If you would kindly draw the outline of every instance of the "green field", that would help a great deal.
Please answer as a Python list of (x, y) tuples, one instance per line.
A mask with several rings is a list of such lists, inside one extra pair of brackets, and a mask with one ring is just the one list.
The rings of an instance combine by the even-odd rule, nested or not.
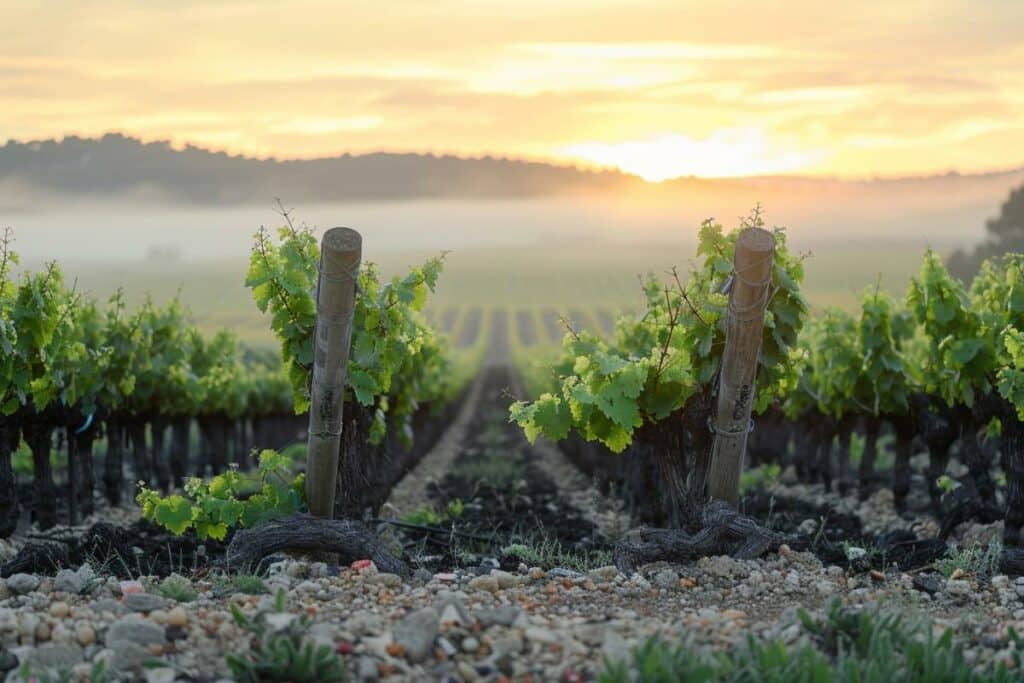
[[(552, 341), (552, 328), (560, 339), (563, 329), (560, 316), (570, 320), (574, 326), (599, 331), (606, 328), (618, 312), (639, 308), (643, 299), (637, 276), (646, 272), (665, 274), (674, 265), (686, 271), (694, 249), (670, 245), (662, 248), (599, 245), (591, 247), (469, 249), (451, 252), (438, 290), (427, 306), (431, 321), (460, 345), (472, 345), (476, 334), (484, 334), (489, 326), (487, 311), (504, 310), (508, 315), (510, 340), (536, 336), (538, 345)], [(198, 325), (207, 330), (233, 328), (243, 340), (256, 345), (272, 344), (270, 332), (243, 285), (246, 263), (242, 257), (237, 262), (173, 263), (136, 262), (107, 265), (64, 263), (69, 279), (76, 278), (78, 289), (106, 298), (119, 286), (125, 287), (130, 305), (140, 301), (148, 294), (161, 301), (178, 291), (193, 311)], [(870, 248), (818, 249), (806, 259), (805, 293), (813, 307), (852, 306), (862, 288), (881, 282), (882, 287), (902, 297), (909, 277), (919, 268), (921, 250), (901, 245), (875, 244)], [(386, 274), (396, 273), (432, 254), (424, 251), (387, 251), (374, 258)], [(520, 331), (522, 325), (534, 330)], [(483, 316), (473, 324), (473, 316)]]

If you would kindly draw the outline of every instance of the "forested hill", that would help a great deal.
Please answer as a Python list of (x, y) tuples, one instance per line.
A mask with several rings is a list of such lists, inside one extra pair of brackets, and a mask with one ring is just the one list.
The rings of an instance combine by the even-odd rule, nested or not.
[(134, 194), (203, 203), (241, 203), (281, 195), (295, 202), (367, 199), (428, 198), (516, 198), (580, 192), (601, 192), (639, 182), (635, 178), (617, 172), (580, 170), (574, 167), (487, 157), (467, 158), (421, 154), (377, 153), (302, 160), (260, 159), (212, 151), (191, 145), (178, 149), (165, 142), (145, 142), (118, 133), (90, 139), (69, 136), (59, 140), (21, 142), (9, 141), (0, 150), (0, 183), (12, 187), (100, 197)]
[(351, 200), (527, 198), (577, 194), (606, 195), (611, 192), (628, 192), (711, 206), (721, 197), (740, 208), (770, 198), (774, 207), (817, 202), (870, 201), (905, 203), (916, 197), (930, 205), (977, 203), (995, 208), (1009, 190), (1024, 181), (1024, 169), (986, 174), (952, 174), (873, 180), (854, 180), (802, 177), (758, 177), (721, 179), (681, 178), (653, 185), (631, 175), (611, 170), (591, 171), (567, 165), (489, 157), (474, 158), (408, 153), (376, 153), (293, 160), (265, 159), (228, 154), (190, 145), (178, 149), (166, 142), (146, 142), (113, 132), (100, 138), (65, 137), (59, 140), (9, 141), (0, 148), (0, 207), (21, 205), (39, 193), (102, 199), (131, 197), (201, 204), (243, 204), (279, 196), (297, 204)]

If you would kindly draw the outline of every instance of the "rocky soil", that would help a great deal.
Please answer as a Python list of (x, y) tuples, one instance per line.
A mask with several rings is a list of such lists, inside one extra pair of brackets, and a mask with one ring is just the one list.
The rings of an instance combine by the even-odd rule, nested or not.
[(307, 638), (340, 654), (352, 680), (551, 681), (593, 680), (601, 670), (603, 659), (625, 657), (631, 647), (656, 634), (720, 649), (739, 643), (750, 634), (794, 642), (803, 636), (794, 612), (801, 607), (818, 614), (835, 598), (851, 605), (880, 606), (933, 618), (937, 631), (952, 628), (969, 643), (969, 654), (979, 662), (1007, 656), (1009, 628), (1024, 631), (1024, 580), (997, 576), (987, 580), (963, 573), (947, 579), (933, 572), (848, 574), (838, 567), (823, 567), (813, 555), (782, 548), (780, 553), (752, 562), (714, 556), (686, 566), (655, 565), (627, 577), (609, 566), (582, 573), (566, 569), (521, 568), (510, 573), (485, 566), (448, 573), (417, 572), (410, 580), (377, 572), (373, 566), (340, 567), (285, 558), (273, 564), (264, 582), (267, 594), (247, 595), (221, 576), (188, 582), (198, 594), (193, 601), (180, 603), (157, 595), (157, 581), (126, 581), (99, 575), (87, 566), (52, 577), (18, 574), (0, 582), (0, 665), (14, 681), (26, 662), (36, 674), (42, 669), (71, 671), (75, 680), (87, 681), (97, 662), (103, 662), (111, 677), (150, 681), (230, 681), (225, 653), (245, 654), (253, 639), (232, 620), (231, 604), (248, 614), (272, 610), (276, 591), (285, 590), (286, 615), (270, 620), (281, 628), (303, 615), (311, 620)]

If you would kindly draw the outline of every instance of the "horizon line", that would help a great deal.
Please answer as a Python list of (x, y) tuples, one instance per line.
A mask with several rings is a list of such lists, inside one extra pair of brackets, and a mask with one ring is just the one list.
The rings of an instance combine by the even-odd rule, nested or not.
[(108, 137), (118, 137), (146, 145), (164, 145), (176, 153), (190, 148), (216, 155), (222, 154), (231, 158), (261, 162), (287, 163), (321, 161), (350, 157), (354, 158), (380, 155), (448, 158), (465, 161), (477, 161), (492, 160), (513, 163), (541, 165), (593, 175), (612, 174), (651, 187), (666, 186), (678, 181), (763, 181), (772, 180), (845, 182), (849, 183), (892, 182), (937, 179), (953, 176), (966, 177), (987, 177), (1024, 172), (1024, 158), (1019, 165), (968, 171), (953, 168), (920, 174), (887, 175), (877, 172), (861, 175), (798, 173), (732, 176), (679, 175), (657, 181), (652, 181), (613, 165), (599, 165), (580, 159), (569, 160), (552, 157), (515, 156), (489, 152), (469, 153), (429, 150), (395, 150), (383, 148), (359, 151), (346, 151), (317, 156), (291, 156), (265, 155), (207, 145), (191, 141), (177, 141), (164, 137), (147, 138), (141, 135), (121, 130), (111, 129), (101, 134), (91, 135), (69, 132), (57, 137), (29, 139), (7, 138), (3, 146), (18, 145), (27, 146), (44, 143), (60, 144), (70, 139), (91, 142), (99, 142)]

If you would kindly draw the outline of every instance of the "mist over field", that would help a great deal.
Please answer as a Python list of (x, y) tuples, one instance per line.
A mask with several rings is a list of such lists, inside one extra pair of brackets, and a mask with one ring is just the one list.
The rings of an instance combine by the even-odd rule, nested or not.
[(851, 307), (864, 287), (878, 284), (901, 297), (927, 246), (946, 254), (977, 244), (1009, 191), (1024, 180), (1024, 170), (967, 175), (954, 174), (861, 180), (814, 177), (678, 178), (654, 184), (620, 171), (592, 171), (548, 163), (419, 154), (364, 154), (305, 160), (261, 159), (112, 135), (90, 140), (77, 137), (0, 146), (0, 225), (12, 227), (24, 267), (34, 269), (56, 259), (80, 290), (104, 299), (122, 286), (130, 304), (180, 295), (204, 330), (229, 326), (250, 342), (269, 343), (272, 338), (243, 281), (255, 230), (281, 226), (277, 196), (297, 221), (319, 232), (341, 224), (358, 229), (364, 236), (364, 258), (391, 275), (440, 252), (448, 252), (444, 276), (428, 307), (433, 311), (545, 310), (547, 316), (634, 309), (641, 305), (637, 275), (689, 268), (701, 222), (712, 217), (730, 229), (760, 204), (768, 226), (785, 226), (792, 250), (807, 254), (805, 292), (811, 305)]

